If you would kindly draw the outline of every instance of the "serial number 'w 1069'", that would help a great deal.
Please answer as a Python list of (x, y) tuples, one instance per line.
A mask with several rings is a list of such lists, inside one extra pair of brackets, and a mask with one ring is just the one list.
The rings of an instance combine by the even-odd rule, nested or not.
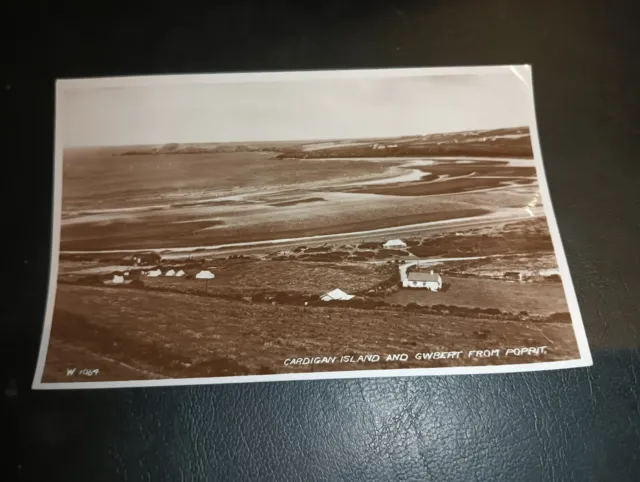
[(66, 371), (66, 375), (69, 376), (82, 376), (93, 377), (98, 375), (99, 373), (99, 369), (81, 369), (79, 370), (75, 368), (68, 368)]

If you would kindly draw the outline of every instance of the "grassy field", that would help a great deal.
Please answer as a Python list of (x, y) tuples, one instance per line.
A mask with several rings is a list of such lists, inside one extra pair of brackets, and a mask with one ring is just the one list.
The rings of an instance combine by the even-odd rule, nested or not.
[(506, 273), (522, 274), (523, 276), (535, 279), (555, 273), (558, 269), (556, 257), (553, 252), (531, 253), (509, 255), (473, 260), (447, 263), (437, 267), (441, 272), (453, 274), (457, 274), (462, 273), (466, 275), (470, 275), (482, 277), (503, 278)]
[(454, 233), (448, 233), (423, 239), (420, 245), (408, 247), (408, 251), (417, 256), (424, 257), (444, 256), (453, 257), (499, 255), (527, 253), (553, 252), (553, 245), (546, 218), (532, 218), (528, 220), (507, 224), (499, 227), (467, 231), (458, 236)]
[(438, 304), (462, 306), (474, 308), (496, 308), (506, 312), (517, 313), (521, 311), (526, 311), (530, 314), (536, 314), (547, 315), (559, 312), (569, 312), (565, 298), (562, 283), (558, 281), (553, 281), (533, 283), (487, 279), (476, 277), (465, 277), (445, 276), (443, 281), (451, 285), (447, 291), (433, 292), (416, 289), (402, 289), (384, 298), (388, 303), (432, 305)]
[[(207, 289), (208, 293), (218, 293), (228, 295), (236, 294), (249, 295), (262, 292), (285, 292), (299, 294), (319, 295), (338, 287), (350, 293), (366, 290), (384, 281), (393, 275), (397, 270), (396, 266), (364, 264), (310, 263), (291, 261), (250, 260), (233, 263), (220, 262), (220, 267), (214, 270), (216, 278), (208, 282)], [(202, 280), (165, 277), (155, 278), (143, 277), (144, 285), (151, 288), (169, 288), (178, 291), (204, 291), (205, 287)]]
[(43, 381), (88, 381), (80, 376), (66, 376), (66, 368), (101, 369), (92, 381), (221, 376), (312, 371), (423, 367), (488, 364), (488, 359), (473, 359), (396, 362), (368, 364), (284, 366), (284, 360), (291, 357), (402, 353), (518, 347), (523, 346), (548, 346), (548, 354), (542, 357), (502, 357), (489, 360), (493, 364), (518, 363), (572, 359), (578, 356), (572, 326), (568, 324), (507, 322), (422, 315), (395, 311), (348, 309), (328, 306), (310, 308), (279, 305), (244, 303), (178, 293), (161, 293), (145, 290), (59, 285), (50, 343)]

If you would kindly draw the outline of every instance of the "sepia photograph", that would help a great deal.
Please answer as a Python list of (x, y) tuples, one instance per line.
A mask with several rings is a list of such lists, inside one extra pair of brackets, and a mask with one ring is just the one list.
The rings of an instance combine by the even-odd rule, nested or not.
[(590, 366), (589, 348), (546, 182), (536, 127), (531, 68), (524, 66), (197, 75), (58, 80), (56, 87), (56, 132), (54, 218), (49, 296), (34, 388), (90, 388), (362, 377), (495, 373)]

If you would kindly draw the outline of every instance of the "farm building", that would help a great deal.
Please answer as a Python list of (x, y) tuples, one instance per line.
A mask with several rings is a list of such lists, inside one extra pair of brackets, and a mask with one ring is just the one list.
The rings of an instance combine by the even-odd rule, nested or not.
[(195, 278), (198, 279), (211, 279), (215, 278), (215, 276), (211, 271), (207, 270), (203, 270), (196, 274)]
[(150, 277), (158, 277), (162, 275), (162, 271), (159, 269), (154, 269), (156, 270), (151, 270), (147, 272), (147, 276)]
[(428, 289), (431, 291), (439, 291), (442, 287), (442, 277), (438, 274), (431, 271), (430, 273), (418, 272), (413, 271), (408, 273), (406, 278), (402, 282), (403, 287), (412, 288), (423, 288)]
[(338, 288), (335, 289), (324, 294), (319, 298), (324, 301), (345, 300), (349, 300), (355, 297), (354, 296), (346, 293)]
[(383, 247), (386, 248), (406, 248), (407, 244), (400, 239), (391, 239), (384, 243)]
[(112, 281), (113, 284), (120, 284), (124, 283), (124, 276), (116, 274), (114, 274)]

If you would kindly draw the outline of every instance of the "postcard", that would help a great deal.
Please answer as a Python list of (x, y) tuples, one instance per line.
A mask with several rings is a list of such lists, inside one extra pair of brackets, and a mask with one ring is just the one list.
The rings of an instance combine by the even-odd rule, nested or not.
[(499, 373), (581, 367), (593, 364), (546, 180), (537, 133), (531, 70), (528, 66), (484, 67), (395, 69), (135, 77), (57, 80), (56, 88), (54, 221), (47, 311), (33, 388), (41, 389), (100, 388), (345, 378)]

